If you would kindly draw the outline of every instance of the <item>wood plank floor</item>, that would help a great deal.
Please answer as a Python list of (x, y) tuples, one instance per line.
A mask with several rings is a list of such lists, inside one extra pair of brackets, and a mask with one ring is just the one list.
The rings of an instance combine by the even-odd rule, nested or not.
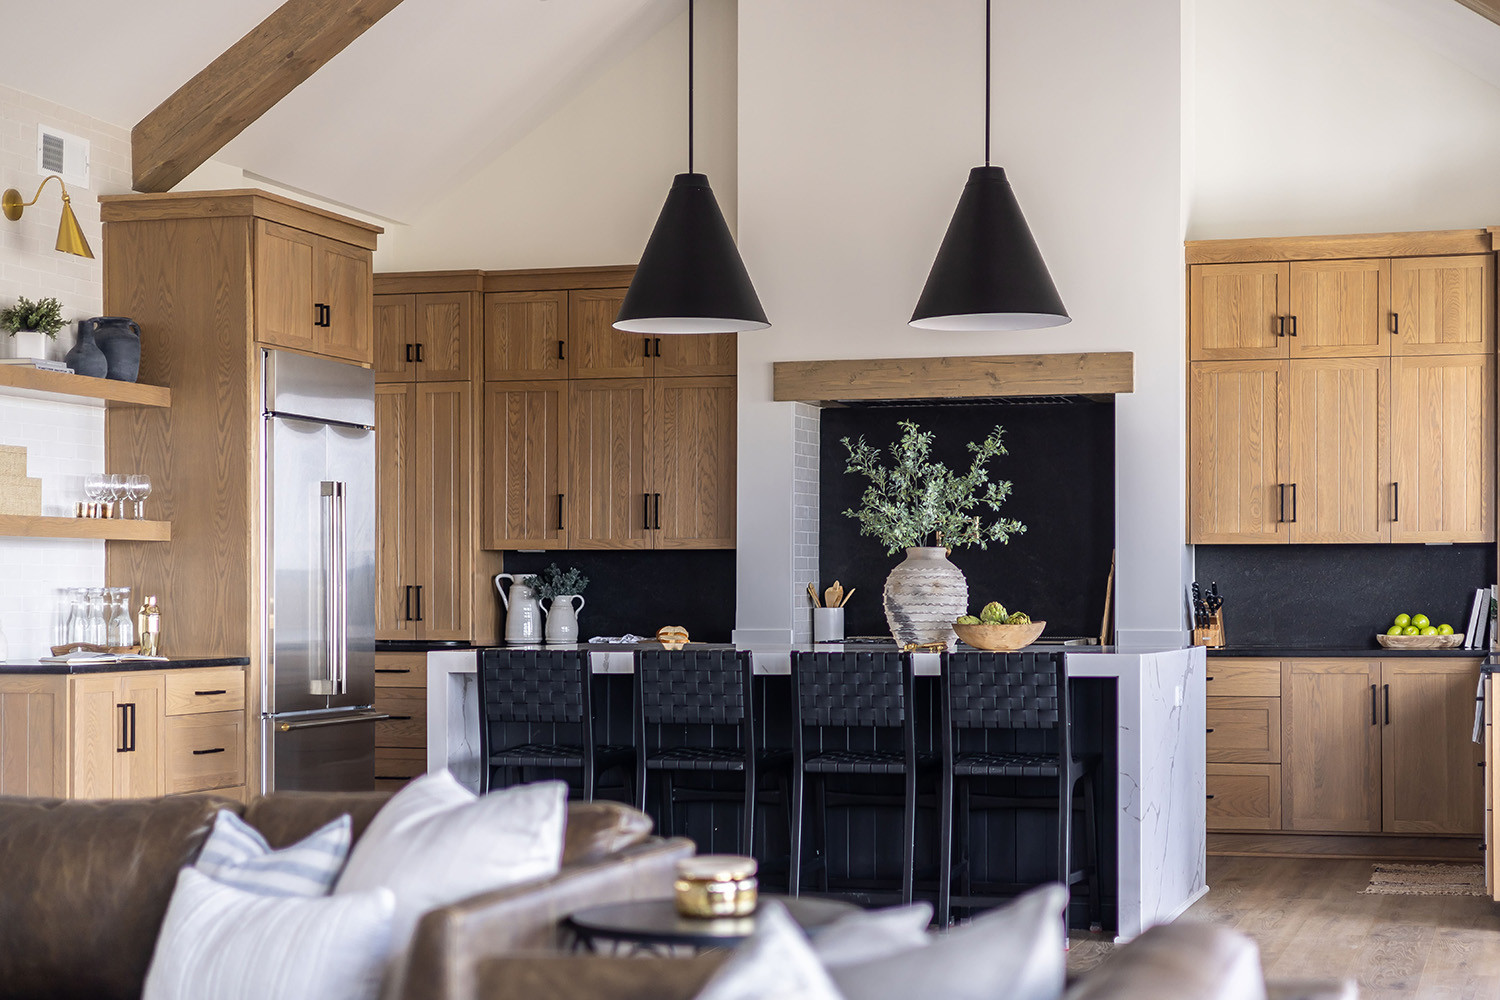
[[(1215, 922), (1245, 933), (1257, 942), (1268, 978), (1278, 980), (1355, 978), (1365, 1000), (1481, 1000), (1500, 998), (1500, 904), (1475, 896), (1363, 895), (1373, 867), (1371, 861), (1234, 857), (1208, 858), (1209, 893), (1189, 910), (1183, 919)], [(1104, 960), (1111, 948), (1090, 937), (1077, 937), (1069, 954), (1069, 971), (1082, 972)]]

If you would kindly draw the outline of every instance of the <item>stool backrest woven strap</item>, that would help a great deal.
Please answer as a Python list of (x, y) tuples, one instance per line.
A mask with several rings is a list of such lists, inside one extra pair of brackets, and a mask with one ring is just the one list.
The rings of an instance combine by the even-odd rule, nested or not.
[(637, 690), (644, 722), (648, 724), (739, 724), (744, 720), (749, 696), (750, 652), (731, 650), (663, 650), (638, 650), (635, 660)]
[(1054, 652), (973, 652), (943, 653), (941, 664), (950, 725), (962, 729), (1056, 729), (1066, 709), (1066, 674), (1062, 654)]
[(801, 724), (810, 726), (885, 727), (902, 727), (907, 717), (908, 659), (904, 653), (892, 651), (875, 652), (798, 652), (793, 654), (793, 672)]
[(588, 695), (585, 685), (588, 667), (587, 653), (580, 650), (489, 649), (482, 652), (479, 665), (479, 691), (482, 722), (543, 724), (552, 723), (582, 723), (588, 716)]

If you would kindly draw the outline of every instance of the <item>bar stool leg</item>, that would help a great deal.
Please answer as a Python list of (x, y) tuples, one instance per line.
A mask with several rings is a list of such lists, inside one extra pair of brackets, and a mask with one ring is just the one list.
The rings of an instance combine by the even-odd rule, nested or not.
[(752, 762), (748, 762), (744, 773), (745, 787), (740, 846), (742, 855), (754, 856), (754, 829), (756, 813), (757, 787), (756, 789), (757, 774)]
[(813, 822), (815, 846), (815, 862), (818, 866), (818, 890), (825, 893), (830, 889), (830, 871), (826, 775), (818, 774), (812, 778), (813, 786)]
[(788, 881), (788, 893), (794, 897), (800, 895), (800, 886), (802, 865), (803, 807), (805, 776), (803, 769), (799, 766), (794, 769), (791, 780), (791, 791), (788, 806), (790, 829), (790, 859)]
[(1099, 856), (1099, 840), (1098, 817), (1094, 774), (1090, 772), (1085, 774), (1083, 781), (1086, 848), (1089, 884), (1090, 931), (1096, 933), (1102, 931), (1102, 898)]
[(669, 838), (674, 836), (675, 817), (672, 775), (670, 770), (663, 769), (658, 772), (658, 793), (660, 797), (659, 806), (660, 815), (658, 824), (663, 836)]
[(953, 776), (945, 771), (941, 776), (939, 827), (939, 856), (937, 921), (940, 928), (947, 928), (951, 922), (952, 871), (953, 857)]
[(595, 791), (597, 778), (595, 761), (590, 758), (585, 758), (584, 762), (582, 779), (583, 783), (583, 797), (585, 801), (593, 801), (595, 797)]
[(914, 895), (915, 837), (917, 798), (917, 774), (915, 768), (909, 767), (905, 774), (905, 785), (903, 845), (902, 904), (911, 904)]
[(961, 867), (960, 882), (960, 894), (967, 897), (973, 895), (972, 873), (973, 869), (970, 846), (971, 826), (970, 779), (960, 777), (957, 782), (959, 808), (958, 817), (958, 831), (961, 847), (959, 863)]

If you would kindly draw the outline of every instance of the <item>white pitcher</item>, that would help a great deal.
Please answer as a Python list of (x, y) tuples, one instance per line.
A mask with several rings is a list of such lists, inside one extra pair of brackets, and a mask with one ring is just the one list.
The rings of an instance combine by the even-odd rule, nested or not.
[[(534, 586), (535, 574), (514, 575), (503, 573), (494, 578), (495, 585), (506, 611), (504, 641), (508, 644), (536, 644), (543, 640), (543, 611), (536, 597)], [(510, 581), (509, 592), (501, 586), (501, 580)]]
[(575, 643), (579, 641), (579, 624), (577, 616), (584, 607), (585, 601), (581, 595), (560, 595), (555, 598), (545, 598), (541, 600), (546, 603), (545, 642), (550, 643)]

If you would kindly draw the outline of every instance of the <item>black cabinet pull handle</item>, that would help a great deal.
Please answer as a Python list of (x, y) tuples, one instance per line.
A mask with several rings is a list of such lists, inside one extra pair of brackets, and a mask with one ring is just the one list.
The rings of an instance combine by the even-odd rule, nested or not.
[(1393, 492), (1393, 507), (1392, 522), (1399, 521), (1399, 482), (1392, 482)]
[(564, 346), (565, 342), (562, 340), (558, 340), (558, 360), (565, 360)]
[(1290, 328), (1289, 326), (1289, 336), (1294, 337), (1298, 336), (1297, 325), (1297, 317), (1293, 315), (1289, 317)]
[(407, 674), (411, 672), (410, 668), (377, 668), (374, 669), (374, 673), (397, 674)]
[(1278, 315), (1276, 318), (1276, 335), (1278, 338), (1285, 337), (1285, 317)]
[(1377, 689), (1377, 685), (1371, 683), (1370, 687), (1371, 699), (1371, 725), (1374, 726), (1378, 725)]
[(660, 516), (661, 512), (661, 493), (654, 493), (655, 506), (654, 529), (659, 530), (662, 528)]
[(643, 358), (651, 358), (651, 337), (643, 337)]
[(328, 305), (318, 302), (315, 306), (315, 326), (321, 327), (325, 328), (331, 326), (331, 312)]
[(404, 588), (405, 592), (405, 610), (404, 621), (410, 621), (414, 620), (412, 617), (412, 586), (408, 585)]
[(193, 755), (208, 755), (226, 752), (225, 748), (221, 747), (217, 748), (191, 751)]
[(1390, 685), (1386, 683), (1383, 687), (1384, 691), (1384, 721), (1385, 725), (1390, 725)]
[(1277, 523), (1286, 523), (1286, 484), (1277, 484), (1278, 492), (1278, 514)]
[(1392, 335), (1399, 336), (1399, 313), (1393, 311), (1391, 314)]
[(388, 721), (410, 721), (413, 717), (409, 715), (388, 715)]
[(422, 604), (422, 585), (415, 586), (416, 600), (416, 616), (415, 620), (419, 622), (423, 621)]
[(413, 345), (409, 343), (405, 345), (405, 361), (408, 363), (413, 363), (414, 359), (413, 354)]
[(122, 703), (118, 706), (121, 716), (120, 742), (117, 748), (117, 753), (124, 753), (130, 751), (129, 740), (129, 719), (128, 704)]
[(214, 690), (198, 690), (194, 692), (195, 696), (209, 696), (222, 695), (227, 693), (227, 689), (218, 689)]
[(565, 494), (557, 493), (558, 509), (558, 515), (557, 530), (561, 531), (565, 529)]
[(1205, 678), (1206, 682), (1211, 682), (1215, 679), (1214, 676), (1210, 675)]
[(1215, 798), (1215, 794), (1206, 794), (1206, 798), (1207, 800), (1211, 800)]
[(650, 493), (643, 493), (643, 512), (644, 528), (651, 531)]
[(1206, 731), (1207, 734), (1211, 734), (1215, 731), (1214, 728), (1207, 728)]
[(654, 357), (661, 358), (660, 351), (661, 338), (657, 336), (654, 340)]
[(416, 362), (420, 364), (424, 362), (423, 353), (423, 346), (420, 342), (415, 345), (416, 355)]
[(1291, 496), (1291, 513), (1290, 522), (1295, 523), (1297, 520), (1297, 483), (1289, 484)]

